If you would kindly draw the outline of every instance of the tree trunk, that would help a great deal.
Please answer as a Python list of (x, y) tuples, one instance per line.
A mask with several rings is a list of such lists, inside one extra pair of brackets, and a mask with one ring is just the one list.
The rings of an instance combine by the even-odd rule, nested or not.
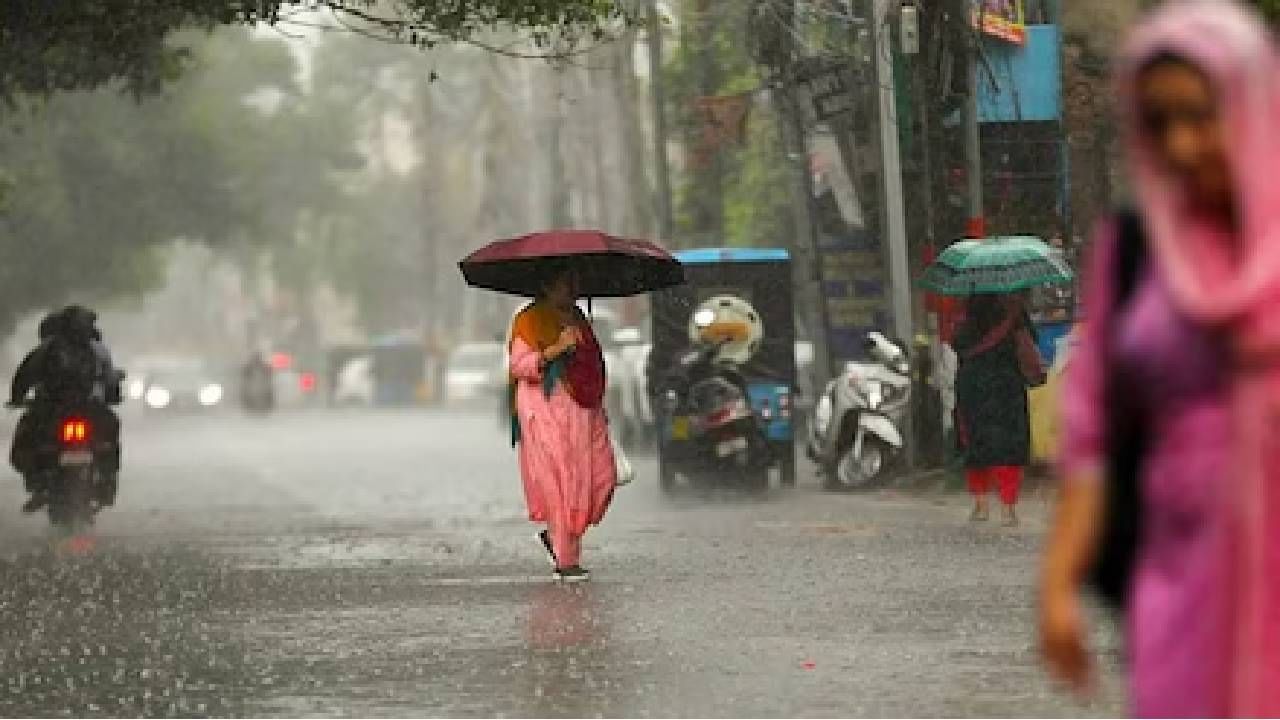
[(635, 235), (653, 235), (654, 217), (648, 203), (650, 192), (646, 178), (644, 137), (638, 121), (639, 106), (634, 67), (634, 53), (637, 34), (633, 31), (626, 34), (621, 42), (617, 43), (614, 55), (613, 72), (613, 82), (614, 102), (621, 125), (622, 136), (620, 162), (625, 183), (622, 189), (626, 197), (618, 199), (622, 211), (618, 231)]
[[(724, 240), (723, 159), (719, 149), (707, 149), (709, 153), (706, 163), (693, 174), (693, 186), (697, 190), (685, 196), (686, 203), (692, 203), (691, 230), (703, 245), (713, 246), (722, 244)], [(698, 0), (696, 16), (700, 21), (691, 39), (698, 49), (696, 54), (699, 73), (698, 82), (699, 94), (703, 97), (713, 97), (719, 92), (720, 72), (716, 55), (715, 38), (718, 28), (717, 18), (711, 7), (711, 0)], [(702, 128), (694, 127), (694, 144), (701, 144)]]
[(548, 101), (549, 113), (546, 157), (548, 165), (549, 216), (551, 226), (559, 228), (569, 227), (572, 223), (570, 193), (565, 174), (565, 167), (562, 143), (564, 128), (564, 102), (565, 68), (553, 66), (547, 70), (548, 82)]

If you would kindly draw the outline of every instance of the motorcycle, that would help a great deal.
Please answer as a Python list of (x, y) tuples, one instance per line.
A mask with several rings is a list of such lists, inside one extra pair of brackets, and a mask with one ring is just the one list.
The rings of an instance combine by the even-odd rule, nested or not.
[(816, 463), (827, 489), (866, 489), (883, 484), (904, 446), (903, 428), (911, 394), (910, 364), (904, 349), (877, 331), (866, 336), (866, 349), (871, 361), (847, 363), (840, 375), (828, 382), (814, 409), (810, 424), (807, 451), (810, 459)]
[(747, 484), (754, 487), (768, 487), (768, 469), (773, 463), (772, 452), (749, 402), (745, 380), (729, 366), (715, 363), (723, 342), (700, 344), (684, 353), (677, 359), (676, 368), (668, 377), (663, 395), (663, 407), (671, 429), (660, 457), (660, 472), (664, 490), (673, 487), (677, 472), (692, 476), (720, 476), (733, 475), (746, 478)]
[(259, 416), (269, 415), (275, 408), (274, 380), (272, 371), (265, 367), (259, 368), (253, 368), (245, 372), (242, 382), (241, 399), (244, 410), (249, 414)]
[(48, 518), (53, 526), (72, 534), (91, 527), (96, 511), (99, 485), (108, 481), (99, 469), (100, 457), (115, 450), (109, 438), (100, 439), (89, 408), (69, 407), (52, 412), (46, 425), (38, 429), (36, 451), (39, 472), (43, 475), (48, 498), (47, 507)]

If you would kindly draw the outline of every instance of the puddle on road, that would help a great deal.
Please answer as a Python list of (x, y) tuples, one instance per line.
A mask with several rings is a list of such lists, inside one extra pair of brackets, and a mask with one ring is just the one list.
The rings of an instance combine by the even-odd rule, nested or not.
[(439, 578), (421, 581), (420, 585), (452, 587), (480, 585), (492, 586), (497, 585), (550, 585), (555, 584), (549, 575), (519, 575), (513, 576), (467, 577)]
[(392, 538), (325, 538), (288, 540), (264, 547), (230, 548), (232, 554), (240, 556), (244, 561), (241, 566), (250, 569), (264, 569), (342, 567), (362, 567), (421, 562), (453, 557), (461, 551), (459, 544), (436, 538), (414, 537), (396, 537)]
[(876, 535), (880, 529), (874, 525), (863, 523), (798, 522), (782, 521), (756, 521), (755, 526), (759, 529), (787, 532), (796, 532), (826, 535), (844, 535), (867, 536)]

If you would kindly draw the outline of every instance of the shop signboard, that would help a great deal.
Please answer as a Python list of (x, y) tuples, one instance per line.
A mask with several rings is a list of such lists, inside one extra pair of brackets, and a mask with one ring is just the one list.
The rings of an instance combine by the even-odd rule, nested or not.
[(838, 236), (825, 236), (820, 239), (818, 255), (829, 350), (833, 363), (863, 358), (863, 341), (867, 333), (874, 330), (886, 331), (889, 327), (886, 300), (883, 254), (878, 239), (864, 232), (854, 231)]
[(972, 14), (974, 27), (986, 35), (1019, 45), (1026, 43), (1026, 32), (1024, 0), (973, 0)]

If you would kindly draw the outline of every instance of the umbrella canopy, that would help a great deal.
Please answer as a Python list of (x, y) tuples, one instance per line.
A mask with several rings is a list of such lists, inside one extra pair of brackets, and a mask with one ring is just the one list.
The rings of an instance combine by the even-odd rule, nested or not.
[(995, 294), (1017, 292), (1039, 286), (1070, 283), (1074, 276), (1059, 253), (1038, 238), (1022, 236), (960, 241), (947, 248), (925, 271), (919, 284), (926, 289), (944, 295)]
[(551, 273), (567, 264), (577, 273), (580, 294), (587, 297), (623, 297), (667, 288), (684, 283), (683, 266), (661, 247), (649, 241), (618, 238), (599, 231), (559, 230), (537, 233), (491, 243), (477, 250), (458, 264), (469, 286), (529, 297), (536, 296), (543, 288)]

